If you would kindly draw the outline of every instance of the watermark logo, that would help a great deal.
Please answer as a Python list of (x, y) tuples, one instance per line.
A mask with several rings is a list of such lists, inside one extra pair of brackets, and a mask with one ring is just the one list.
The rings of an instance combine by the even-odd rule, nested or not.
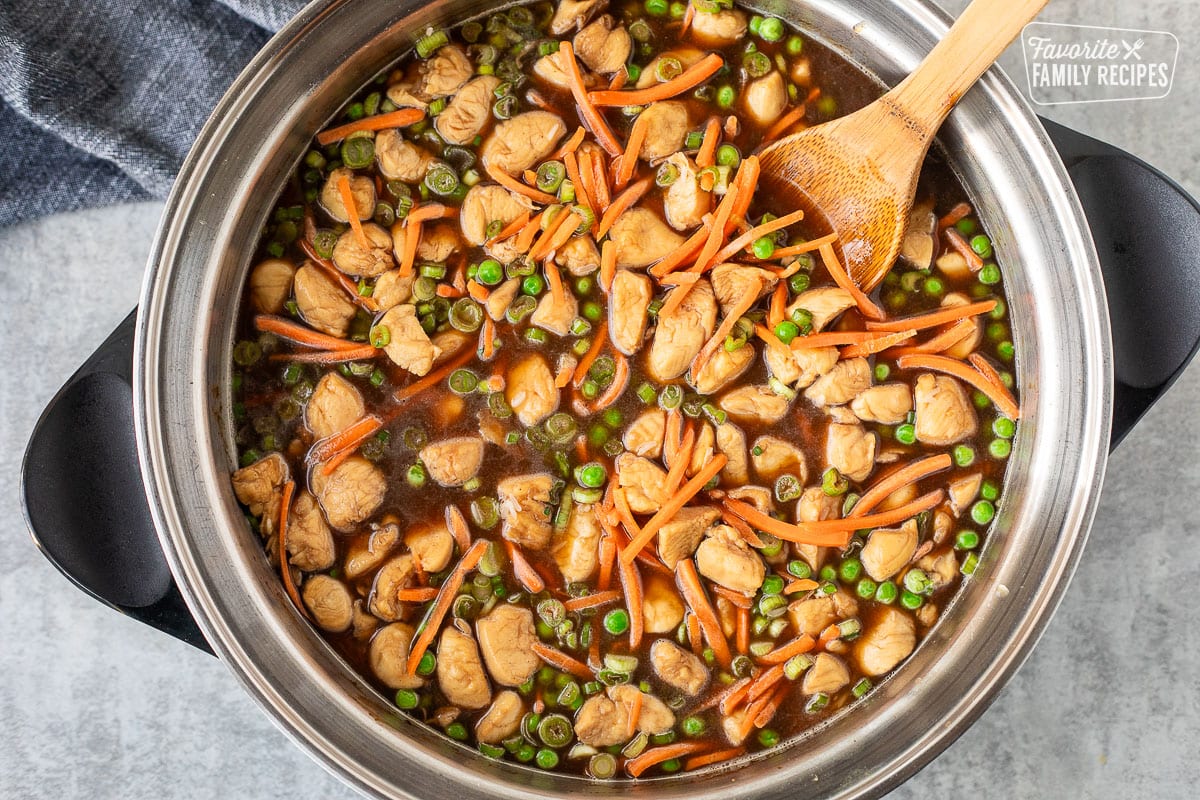
[(1046, 105), (1162, 98), (1170, 94), (1179, 47), (1177, 36), (1167, 32), (1034, 22), (1026, 26), (1021, 36), (1030, 97), (1038, 105)]

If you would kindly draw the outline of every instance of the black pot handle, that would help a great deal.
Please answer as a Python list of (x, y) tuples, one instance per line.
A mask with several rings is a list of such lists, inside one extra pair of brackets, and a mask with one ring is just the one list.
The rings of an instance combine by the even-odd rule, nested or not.
[(48, 560), (78, 587), (106, 605), (207, 652), (212, 652), (187, 608), (175, 584), (156, 535), (138, 465), (131, 389), (135, 310), (114, 331), (56, 395), (38, 421), (26, 451), (22, 471), (22, 495), (26, 518), (35, 543)]
[(1200, 346), (1200, 204), (1160, 171), (1126, 152), (1042, 118), (1042, 122), (1066, 166), (1087, 217), (1101, 265), (1111, 321), (1115, 370), (1114, 405), (1110, 449), (1115, 447), (1183, 371)]

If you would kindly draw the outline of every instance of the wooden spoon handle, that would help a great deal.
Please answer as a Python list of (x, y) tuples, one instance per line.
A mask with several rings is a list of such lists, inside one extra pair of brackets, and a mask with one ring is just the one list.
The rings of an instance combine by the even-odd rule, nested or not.
[(902, 109), (910, 122), (921, 128), (920, 133), (931, 139), (957, 101), (995, 61), (1026, 25), (1042, 10), (1049, 0), (973, 0), (915, 71), (887, 94), (893, 104)]

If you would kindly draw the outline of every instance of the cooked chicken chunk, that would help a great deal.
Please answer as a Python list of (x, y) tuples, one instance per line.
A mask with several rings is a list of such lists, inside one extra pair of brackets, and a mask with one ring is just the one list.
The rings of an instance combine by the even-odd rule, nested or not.
[(324, 574), (316, 574), (306, 580), (301, 590), (302, 599), (316, 625), (326, 632), (339, 633), (348, 629), (351, 625), (353, 612), (353, 601), (349, 590), (345, 584), (336, 579)]
[(568, 290), (564, 292), (562, 302), (557, 302), (552, 292), (548, 292), (541, 297), (535, 310), (530, 317), (530, 324), (559, 336), (566, 336), (570, 331), (571, 324), (578, 316), (578, 301), (574, 294)]
[(361, 394), (355, 386), (335, 371), (330, 371), (323, 376), (317, 384), (304, 409), (305, 423), (316, 439), (322, 439), (340, 432), (364, 416), (365, 407)]
[(817, 379), (831, 370), (838, 361), (840, 355), (837, 347), (826, 347), (790, 349), (769, 346), (764, 348), (764, 359), (770, 374), (785, 384), (801, 389), (811, 386)]
[(782, 475), (789, 474), (797, 477), (801, 485), (807, 482), (806, 460), (802, 451), (790, 442), (771, 435), (764, 435), (757, 438), (751, 446), (751, 462), (758, 477), (763, 481), (773, 482)]
[(926, 555), (917, 562), (917, 567), (925, 571), (932, 584), (932, 590), (935, 591), (953, 582), (959, 573), (959, 564), (953, 550), (947, 550), (940, 553)]
[(613, 278), (609, 308), (609, 331), (614, 347), (626, 355), (634, 355), (642, 348), (648, 321), (648, 309), (653, 297), (653, 287), (649, 277), (624, 269), (619, 269)]
[(480, 134), (491, 118), (491, 111), (494, 100), (493, 92), (500, 84), (500, 80), (492, 75), (484, 75), (469, 81), (451, 100), (441, 114), (435, 117), (435, 129), (442, 138), (451, 144), (464, 145), (472, 141), (476, 135)]
[(747, 28), (746, 16), (741, 10), (727, 9), (712, 13), (697, 10), (693, 15), (692, 25), (689, 35), (692, 40), (705, 47), (722, 48), (740, 41), (745, 35)]
[(720, 519), (720, 512), (715, 508), (707, 506), (696, 506), (682, 508), (672, 519), (661, 527), (658, 532), (658, 551), (660, 559), (666, 566), (674, 570), (679, 561), (692, 555), (703, 538), (706, 531)]
[(746, 717), (747, 711), (746, 707), (742, 707), (722, 717), (721, 728), (730, 744), (736, 746), (740, 746), (744, 741), (747, 734), (742, 734), (742, 728)]
[(405, 609), (404, 603), (399, 599), (399, 592), (411, 587), (418, 578), (412, 554), (406, 553), (390, 558), (376, 573), (369, 597), (369, 607), (371, 612), (381, 619), (390, 621), (400, 619)]
[(772, 490), (766, 487), (750, 485), (743, 485), (728, 490), (727, 494), (728, 498), (739, 500), (752, 506), (761, 512), (769, 514), (775, 511), (774, 499)]
[(705, 57), (706, 52), (697, 48), (685, 45), (671, 48), (663, 51), (654, 56), (642, 69), (635, 86), (640, 90), (663, 82), (659, 75), (658, 67), (662, 60), (667, 58), (676, 59), (685, 71)]
[(327, 475), (323, 469), (314, 469), (310, 478), (313, 492), (319, 501), (329, 523), (334, 528), (341, 531), (348, 531), (374, 514), (382, 503), (387, 489), (387, 480), (380, 469), (367, 459), (356, 455), (348, 458)]
[(352, 581), (363, 575), (373, 572), (387, 557), (400, 539), (399, 525), (385, 517), (383, 523), (374, 527), (366, 542), (352, 544), (344, 560), (344, 569), (346, 578)]
[(839, 620), (835, 609), (834, 602), (832, 597), (820, 595), (811, 597), (791, 603), (788, 608), (790, 619), (797, 635), (806, 635), (816, 638), (831, 624)]
[(356, 307), (339, 286), (316, 266), (307, 262), (295, 273), (294, 284), (295, 299), (301, 316), (313, 328), (330, 335), (340, 337), (345, 336), (356, 313)]
[(685, 239), (669, 227), (658, 214), (647, 208), (635, 206), (623, 212), (611, 226), (608, 237), (615, 245), (617, 256), (617, 266), (624, 268), (641, 268), (651, 265), (682, 245)]
[(452, 535), (444, 522), (440, 521), (434, 523), (409, 528), (404, 535), (404, 542), (413, 556), (427, 573), (440, 571), (448, 566), (452, 557), (455, 543)]
[(641, 694), (641, 711), (637, 718), (636, 731), (650, 735), (654, 735), (668, 732), (675, 724), (675, 716), (668, 706), (652, 694), (643, 692), (637, 687), (628, 683), (608, 688), (608, 693), (614, 702), (625, 707), (630, 713), (636, 700), (636, 694)]
[(557, 260), (560, 266), (573, 276), (578, 277), (589, 275), (597, 271), (600, 265), (600, 254), (594, 239), (589, 236), (572, 236), (558, 251)]
[(851, 401), (851, 409), (863, 422), (873, 422), (891, 425), (902, 423), (913, 406), (911, 390), (907, 384), (898, 382), (884, 384), (866, 389)]
[(668, 499), (666, 484), (667, 473), (655, 464), (644, 458), (628, 453), (624, 453), (618, 456), (615, 463), (618, 475), (618, 486), (625, 490), (625, 495), (632, 512), (640, 514), (651, 514), (657, 512)]
[(746, 440), (745, 435), (741, 429), (730, 421), (716, 427), (715, 437), (717, 451), (727, 457), (727, 462), (721, 473), (722, 479), (733, 485), (741, 485), (749, 481), (749, 471)]
[(767, 386), (757, 385), (748, 385), (733, 389), (719, 398), (718, 405), (734, 419), (741, 422), (751, 424), (774, 424), (785, 416), (790, 406), (790, 401)]
[(238, 500), (247, 507), (252, 515), (262, 517), (262, 532), (264, 536), (274, 532), (278, 524), (283, 485), (290, 480), (290, 470), (287, 462), (281, 454), (273, 452), (253, 463), (234, 472), (232, 478), (233, 489)]
[(615, 23), (610, 15), (602, 15), (579, 31), (573, 41), (575, 51), (579, 59), (594, 72), (604, 74), (611, 74), (622, 68), (629, 58), (632, 45), (631, 37), (625, 27)]
[(916, 413), (915, 430), (917, 439), (922, 443), (939, 446), (954, 444), (974, 436), (978, 428), (978, 417), (969, 396), (958, 381), (948, 376), (923, 373), (917, 379), (914, 392)]
[(491, 706), (481, 717), (475, 727), (475, 736), (480, 743), (497, 744), (519, 732), (521, 719), (525, 712), (524, 703), (519, 694), (510, 690), (505, 690), (496, 694)]
[[(416, 256), (419, 260), (429, 262), (446, 262), (458, 248), (460, 244), (458, 234), (455, 227), (449, 223), (442, 222), (423, 226), (416, 251)], [(393, 249), (402, 254), (400, 247), (401, 242), (397, 241)]]
[(403, 277), (399, 269), (392, 269), (379, 276), (375, 283), (372, 296), (382, 312), (386, 311), (397, 305), (408, 301), (411, 297), (411, 289), (416, 277), (415, 272)]
[(561, 0), (556, 7), (549, 27), (550, 33), (556, 36), (561, 36), (572, 30), (582, 28), (587, 21), (602, 5), (601, 0)]
[(651, 459), (661, 458), (665, 433), (666, 413), (661, 408), (655, 407), (643, 412), (626, 429), (623, 436), (623, 444), (625, 449), (636, 455)]
[(428, 470), (430, 476), (441, 486), (450, 487), (461, 486), (478, 473), (484, 457), (484, 443), (479, 437), (463, 436), (431, 443), (420, 450), (419, 457)]
[(914, 622), (909, 615), (895, 608), (885, 608), (880, 611), (873, 624), (868, 626), (856, 643), (854, 649), (860, 670), (868, 676), (879, 676), (888, 672), (907, 657), (915, 649), (916, 639)]
[(832, 406), (846, 403), (871, 386), (872, 378), (870, 365), (865, 358), (852, 358), (837, 362), (829, 371), (814, 381), (804, 393), (805, 397), (817, 406)]
[(532, 353), (524, 357), (509, 369), (506, 384), (506, 398), (522, 425), (529, 427), (539, 424), (548, 417), (557, 409), (559, 402), (559, 390), (555, 385), (554, 376), (544, 356), (537, 353)]
[(709, 672), (703, 661), (692, 653), (680, 647), (669, 639), (657, 639), (650, 649), (651, 663), (660, 680), (689, 696), (696, 696), (703, 690), (709, 679)]
[(803, 522), (812, 522), (833, 519), (839, 517), (843, 499), (839, 496), (831, 496), (827, 494), (817, 485), (804, 490), (798, 502), (797, 509), (797, 520)]
[(499, 685), (512, 687), (519, 686), (531, 677), (541, 665), (540, 658), (531, 649), (537, 638), (532, 613), (529, 609), (501, 603), (476, 621), (476, 633), (485, 663), (492, 678)]
[(889, 529), (875, 529), (869, 535), (860, 555), (865, 571), (873, 580), (884, 581), (897, 574), (908, 562), (916, 551), (918, 542), (918, 530), (915, 520), (909, 520), (899, 528)]
[(372, 217), (376, 203), (375, 183), (368, 176), (356, 176), (352, 170), (343, 167), (331, 171), (319, 195), (319, 203), (329, 216), (339, 222), (348, 223), (350, 219), (339, 189), (339, 182), (344, 177), (348, 178), (355, 207), (359, 220), (366, 220)]
[(379, 629), (372, 638), (369, 646), (368, 659), (372, 672), (386, 686), (392, 689), (416, 689), (424, 685), (424, 680), (421, 676), (407, 674), (408, 655), (415, 631), (412, 626), (402, 622), (394, 622)]
[(820, 693), (831, 695), (848, 685), (850, 681), (849, 671), (844, 661), (837, 656), (830, 653), (820, 653), (815, 657), (813, 665), (806, 671), (802, 683), (802, 691), (809, 695)]
[(522, 113), (498, 124), (482, 145), (480, 153), (484, 165), (488, 168), (512, 174), (528, 169), (542, 160), (553, 151), (558, 142), (568, 132), (561, 117), (546, 111), (536, 110)]
[(287, 300), (292, 292), (292, 286), (296, 268), (290, 261), (272, 258), (263, 261), (256, 265), (251, 272), (249, 284), (252, 303), (256, 311), (267, 314), (279, 314), (284, 308)]
[(656, 161), (680, 150), (691, 126), (687, 104), (679, 101), (666, 100), (652, 103), (642, 114), (645, 118), (646, 134), (640, 153), (640, 158), (647, 161)]
[(701, 190), (697, 167), (686, 154), (677, 151), (665, 161), (677, 169), (679, 174), (666, 190), (663, 199), (663, 205), (666, 218), (671, 227), (681, 231), (690, 230), (700, 225), (703, 218), (711, 209), (712, 193)]
[(746, 295), (752, 292), (760, 299), (771, 291), (778, 279), (774, 274), (764, 269), (731, 262), (725, 262), (714, 267), (710, 275), (714, 292), (723, 313), (728, 313), (731, 307), (743, 300)]
[(391, 253), (392, 238), (386, 229), (372, 222), (362, 224), (363, 233), (369, 244), (368, 248), (363, 248), (353, 230), (346, 230), (336, 241), (332, 255), (332, 261), (339, 270), (349, 275), (368, 277), (376, 277), (391, 269), (394, 265)]
[(951, 509), (955, 516), (961, 515), (975, 500), (979, 492), (982, 482), (982, 473), (976, 473), (956, 480), (949, 484), (947, 493)]
[(417, 85), (420, 81), (421, 64), (418, 62), (409, 64), (401, 78), (389, 85), (386, 92), (388, 99), (399, 108), (417, 108), (423, 110), (428, 110), (428, 98), (418, 96), (419, 90)]
[(549, 474), (541, 473), (505, 478), (496, 485), (502, 523), (502, 534), (505, 539), (532, 550), (544, 550), (550, 542), (552, 531), (550, 497), (553, 479)]
[(375, 142), (375, 152), (379, 172), (388, 180), (397, 180), (409, 183), (417, 183), (423, 180), (428, 168), (433, 161), (433, 156), (423, 148), (404, 139), (398, 129), (388, 129), (378, 133)]
[(697, 373), (694, 369), (689, 371), (689, 381), (698, 393), (705, 395), (715, 394), (739, 377), (748, 369), (755, 359), (756, 349), (748, 343), (731, 352), (720, 346)]
[[(532, 71), (535, 76), (551, 86), (566, 92), (571, 91), (571, 79), (570, 70), (565, 58), (565, 54), (561, 49), (536, 59), (532, 66)], [(586, 87), (588, 84), (588, 75), (580, 70)]]
[[(663, 382), (676, 378), (686, 371), (707, 340), (712, 336), (716, 326), (717, 304), (710, 284), (702, 278), (688, 292), (679, 307), (670, 313), (660, 313), (646, 362), (646, 370), (653, 379)], [(671, 291), (681, 291), (677, 288)]]
[(722, 524), (710, 528), (706, 537), (696, 550), (696, 564), (698, 572), (712, 581), (733, 591), (752, 596), (759, 588), (765, 576), (765, 566), (762, 560), (733, 528)]
[(576, 504), (573, 509), (565, 531), (554, 538), (551, 548), (551, 554), (564, 580), (568, 583), (588, 581), (595, 572), (598, 565), (598, 547), (601, 530), (593, 505)]
[(406, 303), (394, 307), (386, 312), (378, 322), (375, 328), (384, 327), (389, 331), (390, 340), (384, 348), (385, 352), (394, 363), (416, 376), (427, 375), (441, 351), (430, 340), (418, 320), (414, 306)]
[(789, 317), (797, 309), (807, 310), (812, 316), (813, 331), (821, 331), (844, 311), (855, 306), (854, 300), (846, 290), (836, 286), (827, 286), (808, 290), (798, 295), (786, 309)]
[(478, 647), (473, 639), (452, 626), (448, 626), (441, 632), (437, 655), (436, 672), (439, 688), (449, 702), (464, 709), (472, 710), (486, 707), (491, 701), (491, 689), (480, 658)]
[(702, 469), (712, 458), (715, 452), (715, 436), (712, 425), (707, 423), (701, 423), (696, 434), (695, 442), (689, 464), (685, 471), (686, 477), (692, 477)]
[(287, 539), (286, 543), (290, 563), (306, 572), (325, 570), (334, 564), (336, 556), (334, 538), (313, 495), (306, 490), (301, 490), (291, 505)]
[(492, 291), (485, 302), (485, 308), (489, 316), (496, 321), (502, 319), (518, 293), (522, 281), (518, 278), (511, 278)]
[(456, 45), (444, 45), (421, 66), (421, 81), (419, 93), (432, 99), (453, 95), (470, 79), (474, 72), (474, 68), (470, 60), (462, 48)]
[(643, 619), (645, 632), (653, 634), (674, 632), (683, 619), (685, 608), (677, 590), (671, 580), (656, 572), (647, 572), (643, 577)]
[(827, 428), (825, 457), (828, 465), (835, 468), (843, 475), (853, 481), (862, 481), (869, 476), (874, 466), (877, 436), (858, 424), (832, 423)]
[(459, 224), (464, 237), (471, 245), (482, 245), (487, 239), (487, 227), (493, 223), (499, 223), (501, 227), (507, 225), (529, 210), (529, 201), (496, 184), (477, 184), (468, 191), (463, 201), (460, 213)]
[[(477, 340), (477, 336), (450, 328), (434, 334), (429, 338), (437, 353), (434, 359), (434, 367), (452, 358), (468, 346), (474, 345)], [(455, 396), (448, 398), (434, 409), (434, 415), (440, 418), (451, 419), (456, 417), (463, 407), (462, 397)], [(438, 413), (444, 409), (458, 409), (457, 413), (444, 415)]]
[(353, 605), (352, 623), (350, 631), (352, 637), (359, 642), (364, 642), (370, 640), (382, 622), (366, 611), (362, 600), (356, 599)]
[(906, 232), (901, 244), (900, 258), (915, 269), (921, 270), (930, 268), (936, 243), (937, 217), (933, 212), (933, 201), (925, 201), (914, 205), (909, 215)]
[[(979, 346), (983, 336), (983, 324), (978, 316), (970, 320), (972, 332), (949, 348), (945, 350), (944, 354), (952, 358), (965, 359)], [(965, 294), (958, 292), (946, 294), (941, 303), (942, 308), (951, 308), (968, 304), (972, 301)]]
[(777, 71), (771, 71), (768, 75), (751, 81), (745, 88), (743, 95), (744, 107), (749, 117), (760, 125), (770, 125), (782, 115), (787, 106), (788, 97), (783, 74)]
[(627, 741), (630, 737), (628, 730), (628, 709), (624, 704), (616, 702), (604, 694), (597, 694), (587, 699), (577, 713), (574, 725), (575, 733), (581, 743), (590, 746), (600, 748), (621, 744)]

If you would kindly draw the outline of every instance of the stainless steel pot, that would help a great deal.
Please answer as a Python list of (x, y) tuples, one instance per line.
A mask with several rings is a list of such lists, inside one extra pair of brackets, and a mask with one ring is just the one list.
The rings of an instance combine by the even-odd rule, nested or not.
[[(425, 28), (483, 16), (500, 5), (480, 0), (373, 2), (369, 0), (320, 0), (291, 22), (251, 63), (218, 106), (180, 172), (150, 260), (130, 362), (130, 318), (70, 382), (47, 410), (27, 452), (24, 488), (29, 522), (46, 554), (73, 580), (103, 601), (217, 653), (278, 725), (326, 767), (368, 794), (384, 797), (458, 798), (468, 793), (510, 798), (613, 795), (632, 791), (657, 797), (858, 797), (879, 795), (926, 764), (973, 721), (1027, 656), (1061, 597), (1082, 549), (1097, 501), (1111, 436), (1118, 439), (1184, 368), (1200, 338), (1200, 286), (1190, 272), (1200, 255), (1196, 203), (1155, 170), (1099, 142), (1053, 126), (1053, 140), (1007, 80), (994, 71), (965, 97), (941, 134), (941, 145), (992, 233), (1006, 275), (1025, 418), (1014, 446), (1004, 499), (979, 569), (917, 652), (870, 696), (791, 745), (748, 760), (737, 769), (629, 784), (592, 782), (491, 761), (412, 722), (353, 672), (293, 610), (231, 493), (228, 476), (235, 463), (227, 392), (236, 296), (244, 284), (251, 252), (279, 189), (312, 136), (358, 87), (402, 54)], [(946, 30), (948, 17), (921, 0), (774, 0), (761, 9), (785, 17), (889, 85), (911, 70)], [(1114, 320), (1117, 382), (1101, 275), (1102, 266)], [(1098, 258), (1073, 182), (1081, 189), (1103, 258)], [(1170, 225), (1176, 245), (1160, 252), (1156, 230)], [(1153, 334), (1158, 345), (1152, 354), (1140, 345)], [(1180, 226), (1192, 234), (1180, 247)]]

